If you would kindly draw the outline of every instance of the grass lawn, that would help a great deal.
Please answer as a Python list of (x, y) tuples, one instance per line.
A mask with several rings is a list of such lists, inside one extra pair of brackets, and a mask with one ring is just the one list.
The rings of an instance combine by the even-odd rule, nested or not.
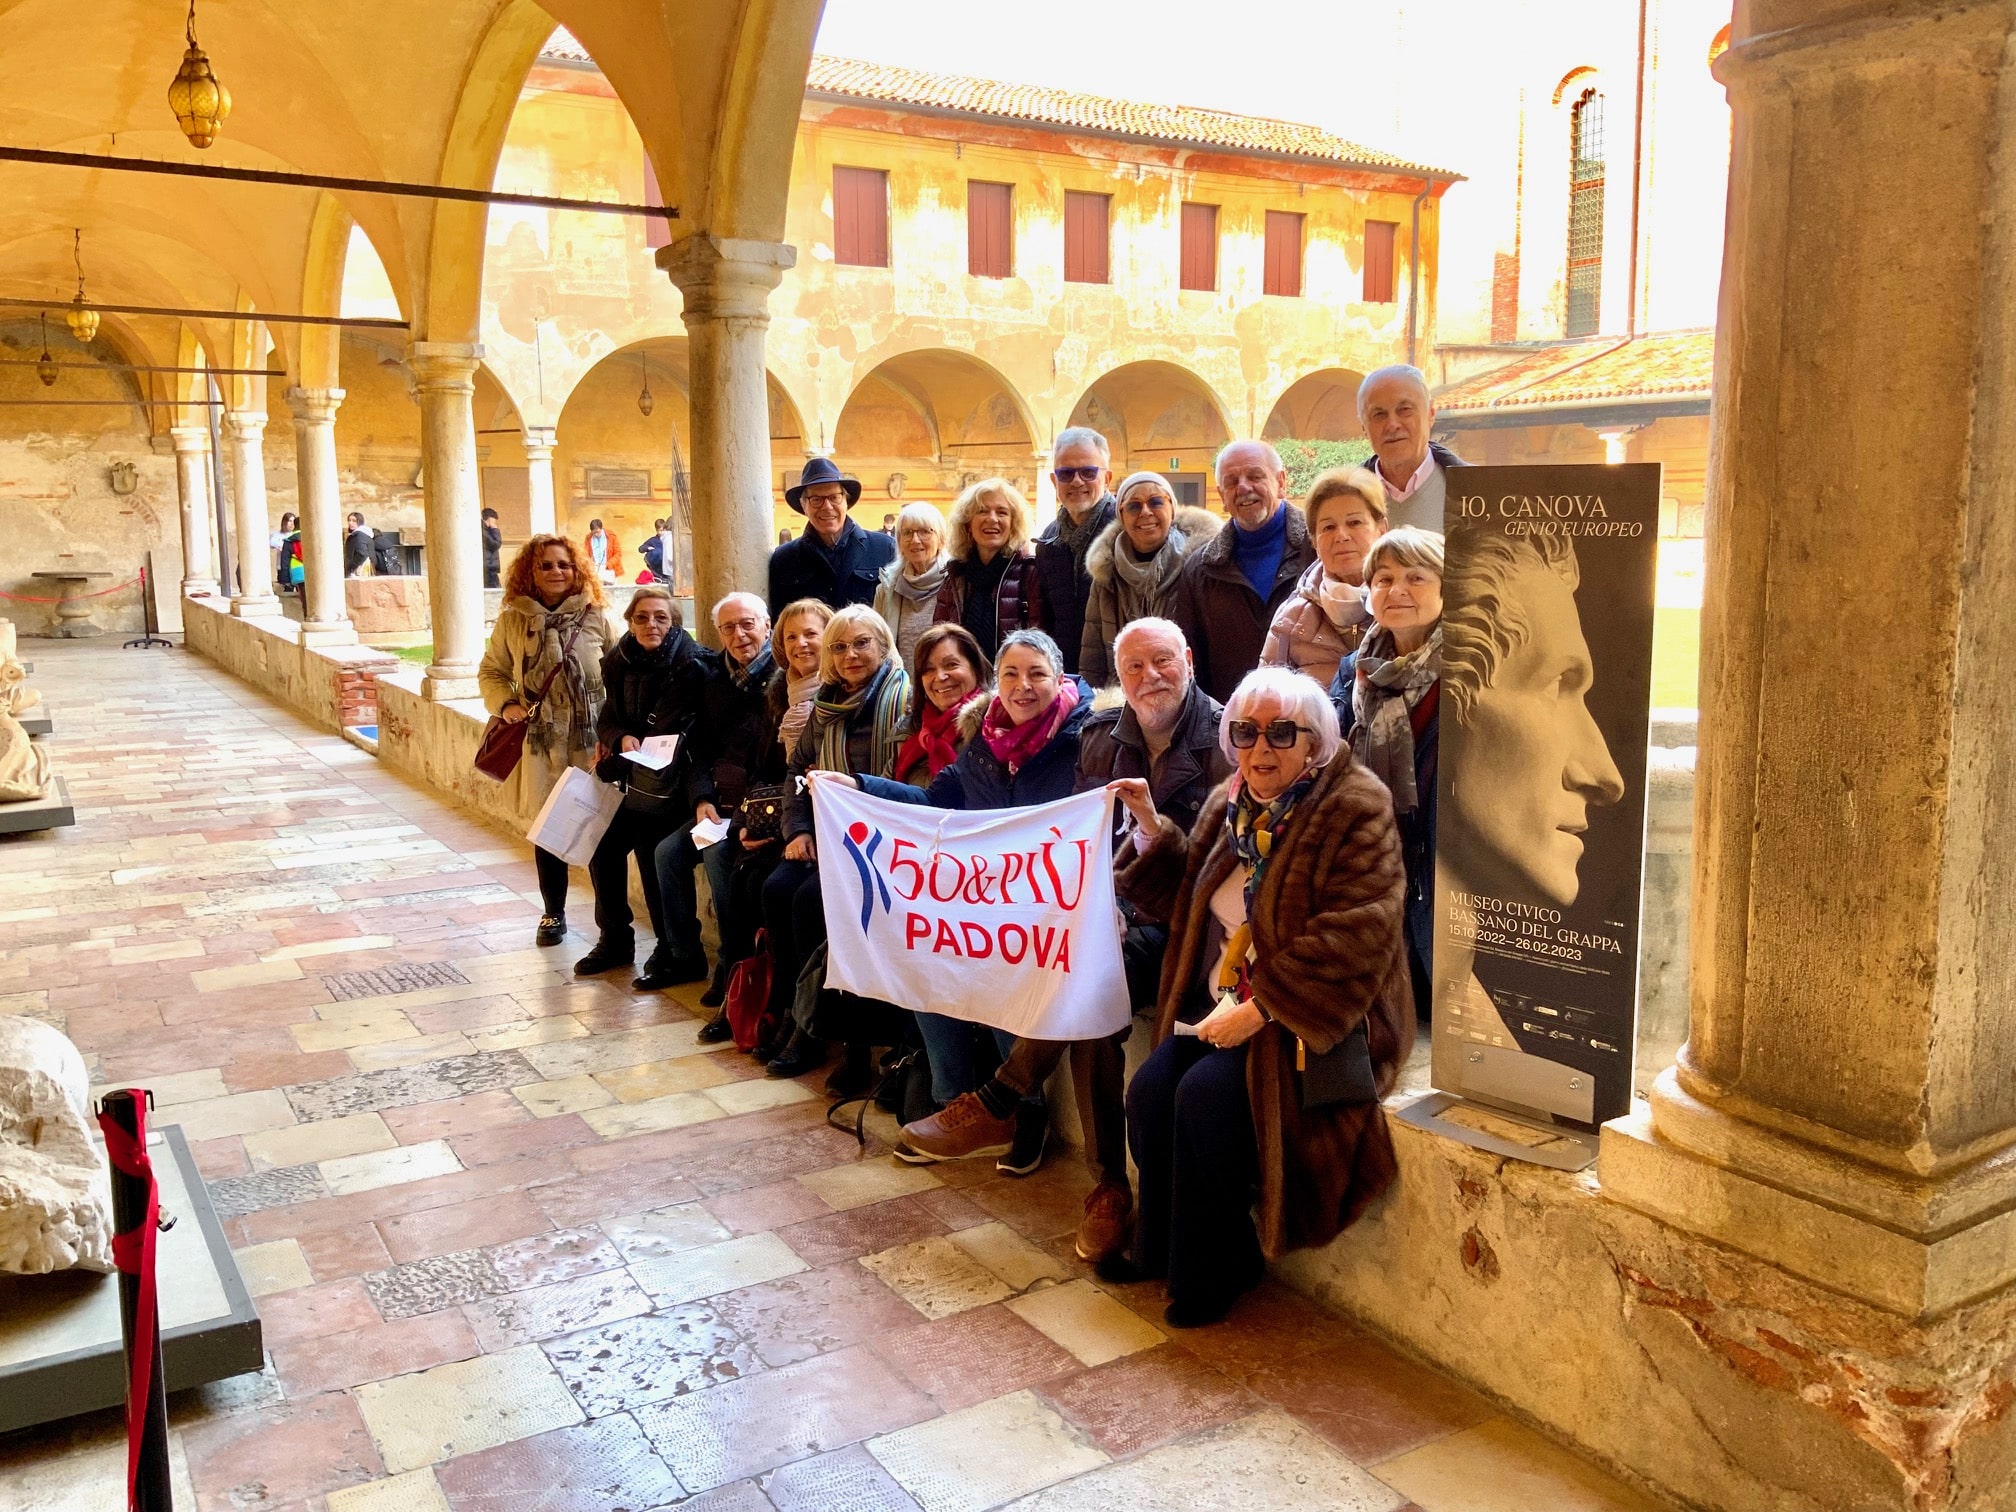
[(432, 659), (432, 648), (431, 644), (388, 648), (400, 659), (405, 662), (424, 666), (430, 664)]
[(1662, 608), (1655, 609), (1653, 658), (1652, 705), (1656, 708), (1693, 708), (1697, 705), (1700, 638), (1700, 610), (1691, 608)]

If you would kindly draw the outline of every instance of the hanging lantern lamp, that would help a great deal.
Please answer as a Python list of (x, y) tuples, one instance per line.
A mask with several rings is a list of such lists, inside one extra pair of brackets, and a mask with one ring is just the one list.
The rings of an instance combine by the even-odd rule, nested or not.
[(195, 0), (190, 0), (186, 31), (187, 48), (180, 67), (168, 93), (169, 104), (179, 126), (192, 145), (200, 149), (209, 147), (216, 138), (231, 109), (231, 93), (215, 75), (207, 55), (198, 45), (194, 28)]
[(644, 353), (640, 351), (640, 372), (642, 376), (642, 385), (637, 402), (640, 413), (646, 417), (650, 417), (656, 401), (648, 386), (648, 363)]
[(47, 339), (46, 312), (38, 315), (42, 336), (42, 350), (36, 365), (38, 376), (45, 386), (52, 387), (57, 383), (59, 374), (58, 364), (49, 352)]
[(73, 253), (77, 268), (77, 291), (64, 317), (72, 334), (79, 343), (87, 345), (94, 339), (100, 324), (99, 312), (87, 305), (81, 263), (81, 227), (74, 232)]

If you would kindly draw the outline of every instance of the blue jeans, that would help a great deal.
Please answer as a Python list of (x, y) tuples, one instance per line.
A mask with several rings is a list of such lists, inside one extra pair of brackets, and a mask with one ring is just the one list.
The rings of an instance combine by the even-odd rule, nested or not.
[(965, 1020), (918, 1010), (915, 1018), (925, 1046), (931, 1069), (933, 1097), (940, 1103), (949, 1103), (961, 1094), (977, 1091), (986, 1078), (980, 1074), (975, 1051), (975, 1031), (991, 1033), (1002, 1057), (1006, 1057), (1016, 1041), (1014, 1036), (998, 1029), (989, 1030)]

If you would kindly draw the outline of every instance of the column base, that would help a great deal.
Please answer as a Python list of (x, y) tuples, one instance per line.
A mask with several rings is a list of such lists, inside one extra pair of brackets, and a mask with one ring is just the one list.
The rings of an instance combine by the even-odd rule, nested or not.
[[(1654, 1087), (1654, 1110), (1639, 1110), (1603, 1126), (1598, 1170), (1605, 1196), (1681, 1229), (1691, 1231), (1891, 1313), (1914, 1319), (1935, 1316), (2016, 1283), (2016, 1210), (1986, 1211), (1965, 1198), (1999, 1186), (1994, 1173), (1971, 1166), (1943, 1179), (1914, 1179), (1753, 1125), (1689, 1096), (1670, 1067)], [(1669, 1135), (1684, 1130), (1685, 1145)]]
[(259, 596), (241, 596), (233, 598), (231, 605), (231, 615), (241, 618), (282, 618), (283, 612), (279, 599), (273, 595)]
[(431, 702), (453, 702), (480, 698), (481, 692), (475, 665), (459, 664), (429, 665), (423, 676), (421, 689), (422, 697)]
[(204, 578), (185, 578), (181, 582), (182, 597), (213, 598), (220, 596), (221, 586), (217, 580)]
[(347, 621), (331, 622), (303, 622), (299, 629), (298, 644), (304, 647), (326, 647), (354, 645), (359, 641), (354, 625)]

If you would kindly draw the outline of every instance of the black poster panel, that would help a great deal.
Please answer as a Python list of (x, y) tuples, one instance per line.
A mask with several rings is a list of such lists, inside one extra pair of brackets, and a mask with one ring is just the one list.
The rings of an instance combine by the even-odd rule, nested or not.
[(1588, 1128), (1628, 1111), (1632, 1084), (1661, 467), (1657, 464), (1467, 467), (1449, 470), (1439, 753), (1432, 1071), (1436, 1088), (1548, 1121)]

